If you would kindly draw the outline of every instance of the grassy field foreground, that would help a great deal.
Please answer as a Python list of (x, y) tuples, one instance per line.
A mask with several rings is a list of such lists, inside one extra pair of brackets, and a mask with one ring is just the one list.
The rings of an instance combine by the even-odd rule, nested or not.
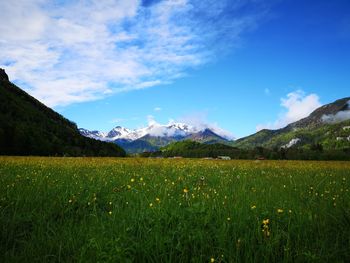
[(157, 159), (69, 158), (42, 158), (0, 157), (0, 262), (350, 262), (350, 162), (249, 161), (236, 161)]

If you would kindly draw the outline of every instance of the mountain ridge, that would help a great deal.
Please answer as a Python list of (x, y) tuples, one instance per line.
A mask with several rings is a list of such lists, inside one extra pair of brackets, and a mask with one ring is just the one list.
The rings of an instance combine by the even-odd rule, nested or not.
[(123, 139), (134, 140), (139, 139), (146, 135), (149, 135), (157, 137), (186, 137), (199, 132), (207, 130), (218, 136), (224, 140), (230, 140), (224, 135), (220, 135), (219, 132), (216, 132), (211, 129), (206, 127), (200, 128), (196, 128), (188, 124), (177, 122), (171, 122), (165, 125), (152, 123), (145, 127), (140, 128), (132, 130), (121, 126), (117, 126), (107, 132), (97, 131), (99, 130), (90, 130), (83, 128), (78, 128), (84, 136), (93, 138), (101, 140), (112, 141), (119, 139)]
[[(345, 141), (350, 141), (350, 128), (349, 133), (342, 128), (349, 126), (350, 124), (350, 97), (346, 97), (324, 105), (316, 109), (308, 116), (279, 129), (273, 130), (265, 129), (261, 130), (254, 134), (239, 139), (230, 144), (236, 147), (243, 148), (265, 147), (267, 148), (303, 146), (314, 147), (311, 145), (321, 144), (326, 148), (339, 148), (348, 146)], [(342, 140), (338, 138), (344, 138), (344, 142), (338, 142)]]

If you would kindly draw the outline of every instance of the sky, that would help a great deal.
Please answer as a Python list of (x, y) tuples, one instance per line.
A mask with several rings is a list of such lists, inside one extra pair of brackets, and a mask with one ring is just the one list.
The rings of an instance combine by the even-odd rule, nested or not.
[(42, 102), (76, 123), (80, 127), (92, 130), (108, 131), (117, 125), (132, 129), (140, 128), (152, 123), (184, 122), (194, 126), (214, 128), (230, 138), (244, 137), (264, 128), (277, 129), (306, 116), (319, 106), (350, 95), (350, 1), (346, 0), (181, 0), (83, 0), (79, 1), (57, 0), (22, 0), (10, 1), (0, 0), (0, 67), (4, 68), (14, 83)]

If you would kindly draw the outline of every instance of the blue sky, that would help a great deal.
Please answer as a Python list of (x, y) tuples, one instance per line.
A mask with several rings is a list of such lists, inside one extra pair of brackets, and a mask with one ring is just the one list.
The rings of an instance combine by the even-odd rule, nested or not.
[(302, 1), (284, 0), (262, 1), (206, 0), (140, 1), (136, 0), (106, 1), (80, 1), (74, 4), (70, 1), (18, 0), (15, 4), (0, 0), (0, 9), (4, 10), (0, 25), (0, 67), (5, 68), (13, 81), (32, 95), (84, 128), (107, 131), (118, 125), (133, 128), (145, 126), (150, 120), (165, 124), (172, 120), (216, 128), (237, 138), (251, 134), (262, 128), (278, 128), (306, 116), (318, 106), (350, 95), (349, 89), (350, 69), (350, 2), (346, 0), (334, 0)]

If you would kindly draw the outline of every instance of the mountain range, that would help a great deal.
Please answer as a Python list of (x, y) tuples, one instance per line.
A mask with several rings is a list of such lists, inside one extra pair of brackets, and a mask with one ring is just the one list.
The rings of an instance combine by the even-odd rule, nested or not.
[(154, 151), (173, 142), (185, 140), (190, 140), (208, 144), (219, 143), (229, 143), (229, 139), (222, 135), (220, 135), (208, 128), (198, 129), (190, 125), (182, 123), (175, 123), (173, 122), (166, 125), (163, 125), (155, 123), (143, 128), (132, 130), (124, 127), (118, 126), (107, 132), (96, 131), (91, 131), (81, 128), (79, 130), (82, 135), (94, 139), (103, 141), (114, 142), (130, 153), (138, 153), (148, 151)]
[(275, 130), (264, 129), (252, 135), (233, 141), (230, 140), (208, 128), (199, 130), (190, 125), (182, 123), (170, 123), (167, 125), (153, 124), (141, 129), (132, 130), (119, 126), (106, 133), (98, 131), (91, 131), (84, 129), (79, 130), (82, 135), (99, 140), (114, 142), (130, 153), (138, 153), (148, 151), (156, 151), (165, 146), (175, 142), (189, 140), (209, 144), (220, 143), (243, 149), (253, 149), (257, 147), (261, 147), (271, 149), (277, 149), (302, 148), (309, 149), (315, 147), (321, 147), (325, 149), (341, 149), (350, 147), (350, 97), (346, 97), (320, 107), (315, 110), (307, 117), (292, 123), (283, 128)]

